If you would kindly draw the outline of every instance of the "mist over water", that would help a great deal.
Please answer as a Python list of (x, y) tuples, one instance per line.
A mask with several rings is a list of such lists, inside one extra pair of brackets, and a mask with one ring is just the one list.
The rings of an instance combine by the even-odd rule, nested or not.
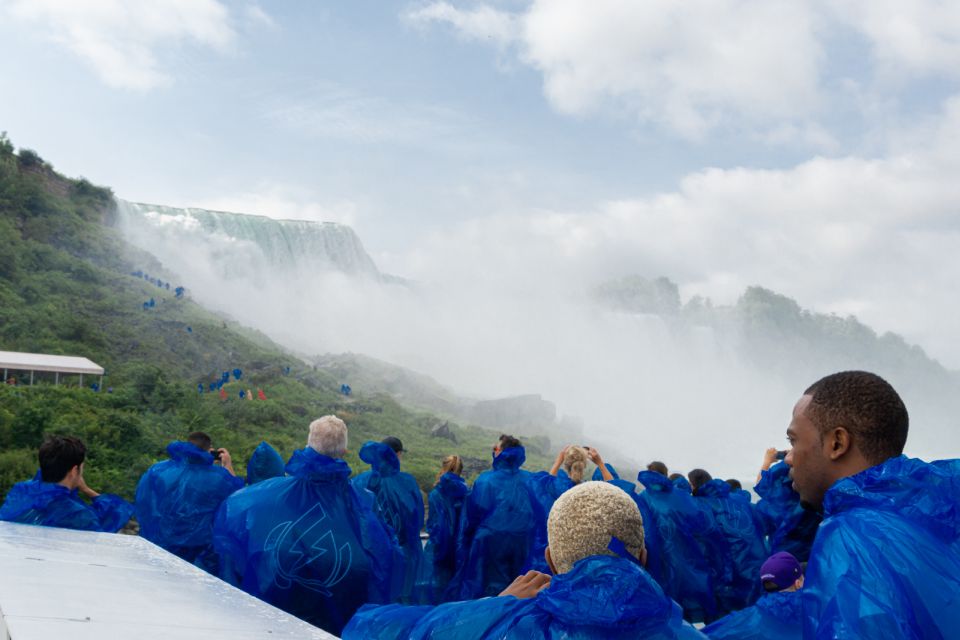
[[(766, 447), (787, 448), (784, 435), (794, 403), (811, 381), (841, 368), (862, 367), (858, 362), (778, 364), (775, 372), (744, 360), (738, 331), (698, 325), (686, 319), (610, 311), (588, 294), (598, 282), (597, 272), (579, 268), (575, 262), (552, 260), (549, 251), (534, 246), (525, 258), (492, 255), (477, 262), (463, 246), (464, 259), (408, 285), (392, 284), (374, 274), (334, 271), (319, 245), (288, 249), (298, 254), (278, 261), (258, 232), (240, 239), (220, 226), (202, 228), (185, 210), (160, 210), (119, 201), (120, 227), (130, 241), (155, 255), (197, 301), (260, 330), (287, 347), (305, 355), (347, 352), (361, 353), (424, 373), (461, 395), (485, 399), (537, 393), (556, 404), (560, 415), (582, 419), (585, 444), (596, 444), (607, 457), (643, 464), (658, 458), (679, 472), (702, 466), (718, 476), (752, 479)], [(932, 399), (901, 371), (879, 371), (902, 393), (912, 416), (908, 453), (931, 459), (960, 453), (949, 419), (949, 407)], [(328, 247), (363, 264), (358, 238), (356, 246)], [(352, 243), (354, 235), (336, 232), (337, 242)]]

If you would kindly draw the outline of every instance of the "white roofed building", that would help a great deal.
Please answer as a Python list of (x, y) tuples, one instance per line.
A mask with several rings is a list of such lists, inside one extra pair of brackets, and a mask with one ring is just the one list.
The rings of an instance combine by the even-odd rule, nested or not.
[(101, 384), (104, 373), (104, 368), (88, 359), (83, 357), (16, 352), (0, 351), (0, 367), (3, 371), (3, 381), (7, 381), (12, 372), (29, 372), (31, 385), (34, 380), (34, 372), (53, 372), (55, 384), (59, 384), (60, 374), (79, 375), (81, 387), (83, 383), (83, 375), (92, 375), (99, 376)]

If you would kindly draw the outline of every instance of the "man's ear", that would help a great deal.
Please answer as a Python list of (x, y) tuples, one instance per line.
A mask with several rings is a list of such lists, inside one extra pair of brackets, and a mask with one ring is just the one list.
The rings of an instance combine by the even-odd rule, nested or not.
[(845, 427), (836, 427), (830, 431), (825, 439), (827, 447), (827, 455), (832, 460), (837, 460), (845, 455), (852, 448), (852, 438), (850, 433)]
[(545, 559), (548, 566), (552, 574), (557, 575), (559, 574), (553, 562), (549, 546), (545, 550)]

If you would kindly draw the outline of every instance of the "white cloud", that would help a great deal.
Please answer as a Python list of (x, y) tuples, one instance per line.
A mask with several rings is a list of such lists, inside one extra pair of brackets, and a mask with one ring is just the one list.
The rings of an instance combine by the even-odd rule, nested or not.
[(513, 13), (499, 10), (487, 5), (481, 5), (471, 10), (461, 10), (446, 2), (436, 2), (408, 11), (403, 15), (407, 21), (415, 25), (425, 26), (431, 23), (445, 23), (451, 25), (466, 39), (480, 41), (489, 41), (502, 46), (509, 45), (521, 35), (521, 27), (519, 17)]
[(942, 72), (956, 77), (960, 71), (960, 4), (935, 0), (914, 0), (910, 2), (900, 2), (889, 0), (847, 0), (825, 3), (826, 10), (841, 22), (865, 36), (871, 44), (873, 57), (881, 67), (882, 75), (900, 75), (918, 72)]
[(816, 157), (787, 170), (708, 169), (688, 175), (675, 191), (650, 197), (609, 202), (585, 212), (528, 212), (472, 221), (449, 232), (437, 234), (410, 256), (387, 256), (384, 269), (420, 280), (442, 273), (446, 278), (486, 282), (492, 287), (521, 287), (552, 282), (559, 288), (587, 286), (601, 278), (639, 272), (648, 276), (666, 275), (679, 282), (685, 296), (706, 295), (726, 304), (734, 301), (747, 286), (758, 284), (785, 293), (811, 309), (855, 314), (878, 331), (897, 331), (955, 368), (960, 368), (960, 354), (954, 323), (960, 309), (954, 290), (960, 278), (960, 263), (952, 258), (960, 253), (960, 184), (955, 179), (960, 167), (960, 97), (946, 103), (939, 126), (924, 144), (879, 159)]
[(217, 0), (153, 0), (149, 2), (128, 2), (121, 0), (14, 0), (6, 5), (6, 14), (24, 24), (39, 25), (48, 37), (71, 51), (91, 66), (103, 82), (111, 87), (144, 91), (168, 85), (173, 81), (162, 60), (164, 52), (185, 44), (192, 44), (224, 51), (232, 45), (236, 37), (227, 8)]
[[(858, 107), (850, 102), (850, 87), (871, 96), (871, 109), (887, 100), (894, 109), (899, 102), (896, 91), (920, 74), (941, 74), (956, 80), (960, 72), (960, 5), (939, 0), (917, 0), (907, 3), (884, 0), (848, 0), (844, 2), (797, 2), (773, 0), (532, 0), (522, 9), (509, 11), (484, 2), (462, 9), (449, 2), (433, 2), (405, 12), (404, 17), (419, 25), (444, 24), (471, 41), (494, 41), (500, 50), (516, 50), (519, 60), (542, 73), (545, 96), (558, 111), (575, 115), (613, 113), (657, 126), (687, 139), (700, 140), (718, 127), (742, 131), (772, 144), (796, 145), (834, 152), (838, 144), (823, 124), (837, 111)], [(857, 55), (858, 36), (866, 46), (865, 55), (846, 71), (828, 56)]]

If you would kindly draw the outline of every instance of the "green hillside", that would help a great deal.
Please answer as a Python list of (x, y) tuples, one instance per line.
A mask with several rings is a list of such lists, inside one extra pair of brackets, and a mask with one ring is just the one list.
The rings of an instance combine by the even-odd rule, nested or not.
[[(386, 394), (341, 396), (341, 380), (300, 360), (261, 334), (208, 311), (186, 297), (177, 300), (172, 289), (190, 282), (176, 282), (154, 258), (128, 245), (110, 225), (115, 205), (110, 190), (59, 175), (32, 150), (16, 151), (4, 134), (0, 139), (0, 350), (84, 356), (103, 366), (107, 371), (100, 394), (80, 386), (73, 375), (55, 387), (51, 376), (39, 376), (35, 387), (0, 385), (0, 496), (15, 482), (30, 477), (36, 470), (36, 448), (46, 433), (74, 434), (84, 439), (89, 448), (87, 479), (93, 488), (132, 497), (138, 477), (151, 463), (163, 458), (165, 445), (195, 429), (210, 432), (217, 446), (228, 447), (241, 474), (248, 456), (263, 438), (286, 456), (303, 445), (309, 420), (331, 412), (345, 418), (350, 429), (350, 464), (357, 472), (366, 469), (354, 454), (363, 441), (396, 434), (409, 450), (403, 464), (427, 490), (443, 456), (455, 452), (467, 457), (472, 475), (488, 465), (491, 446), (498, 432), (449, 423), (457, 443), (429, 435), (439, 418), (426, 411), (407, 408)], [(198, 393), (197, 384), (207, 384), (233, 368), (243, 369), (242, 379), (224, 386), (229, 398), (222, 401), (216, 393)], [(264, 390), (267, 401), (238, 399), (240, 389)], [(170, 291), (131, 274), (141, 270), (170, 284)], [(528, 467), (543, 468), (550, 463), (546, 456), (530, 451)], [(145, 310), (142, 304), (153, 297), (156, 306)]]

